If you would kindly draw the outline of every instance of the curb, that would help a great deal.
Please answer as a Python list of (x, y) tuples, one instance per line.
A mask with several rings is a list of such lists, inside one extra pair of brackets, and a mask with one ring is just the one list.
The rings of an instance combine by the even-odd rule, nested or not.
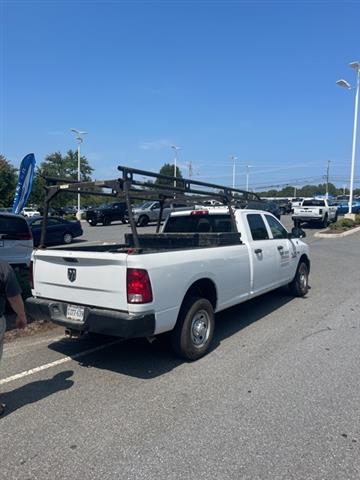
[[(344, 232), (340, 233), (326, 234), (327, 233), (317, 232), (314, 235), (314, 237), (325, 238), (341, 238), (355, 233), (360, 232), (360, 226), (358, 227), (356, 227)], [(329, 229), (325, 230), (327, 231), (331, 230)]]

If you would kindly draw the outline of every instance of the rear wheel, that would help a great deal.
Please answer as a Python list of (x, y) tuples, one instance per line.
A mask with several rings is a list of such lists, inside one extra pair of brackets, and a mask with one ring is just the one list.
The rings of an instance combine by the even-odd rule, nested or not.
[(95, 220), (88, 220), (89, 225), (92, 226), (96, 226), (97, 225), (97, 221)]
[(323, 228), (327, 228), (327, 227), (329, 223), (328, 219), (328, 215), (326, 213), (322, 222), (322, 226)]
[(309, 289), (308, 280), (309, 274), (309, 270), (307, 265), (304, 261), (300, 261), (295, 276), (293, 280), (289, 285), (290, 290), (293, 295), (297, 297), (302, 297), (306, 295)]
[(174, 350), (178, 355), (189, 360), (195, 360), (205, 355), (208, 351), (213, 337), (215, 325), (215, 320), (213, 306), (207, 299), (195, 297), (189, 297), (184, 303), (181, 308), (176, 326), (171, 333), (171, 343)]
[(72, 234), (70, 232), (66, 232), (63, 237), (63, 243), (66, 244), (70, 244), (72, 242), (73, 238)]

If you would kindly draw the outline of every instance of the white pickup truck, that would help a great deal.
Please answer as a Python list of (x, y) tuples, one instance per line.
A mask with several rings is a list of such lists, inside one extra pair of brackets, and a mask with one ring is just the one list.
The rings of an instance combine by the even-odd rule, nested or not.
[(315, 223), (315, 222), (320, 224), (326, 228), (330, 222), (336, 222), (338, 218), (337, 210), (337, 206), (333, 204), (330, 200), (326, 199), (318, 199), (315, 198), (311, 199), (307, 199), (302, 201), (301, 206), (294, 207), (294, 212), (292, 216), (293, 221), (299, 225), (303, 222)]
[(205, 354), (210, 346), (214, 331), (216, 313), (287, 284), (294, 296), (304, 296), (308, 291), (308, 277), (310, 269), (309, 248), (300, 238), (304, 232), (296, 228), (290, 234), (272, 214), (257, 210), (234, 210), (235, 225), (226, 207), (209, 207), (202, 210), (189, 210), (172, 213), (167, 219), (160, 234), (139, 235), (140, 248), (134, 248), (131, 234), (126, 235), (127, 244), (102, 244), (98, 246), (83, 244), (34, 251), (32, 261), (33, 282), (32, 291), (33, 297), (26, 302), (32, 315), (45, 317), (71, 331), (103, 333), (123, 337), (149, 337), (168, 332), (174, 350), (186, 359), (194, 360)]

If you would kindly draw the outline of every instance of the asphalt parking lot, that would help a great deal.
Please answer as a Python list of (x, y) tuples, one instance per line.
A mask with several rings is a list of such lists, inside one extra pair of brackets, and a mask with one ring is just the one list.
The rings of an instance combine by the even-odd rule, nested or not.
[[(306, 298), (291, 298), (284, 288), (217, 315), (217, 326), (214, 347), (206, 357), (194, 363), (183, 362), (157, 342), (151, 344), (144, 340), (122, 341), (117, 339), (84, 337), (77, 340), (64, 339), (60, 328), (6, 344), (0, 372), (0, 399), (8, 404), (7, 415), (0, 419), (1, 443), (0, 455), (1, 477), (5, 479), (165, 479), (265, 479), (355, 479), (360, 479), (360, 386), (359, 382), (360, 350), (359, 284), (360, 234), (338, 239), (319, 239), (313, 236), (317, 229), (308, 228), (306, 240), (311, 246), (312, 270), (310, 278), (311, 289)], [(119, 224), (108, 227), (84, 227), (84, 238), (91, 240), (118, 240), (130, 227)], [(143, 231), (150, 231), (155, 227), (145, 227)]]

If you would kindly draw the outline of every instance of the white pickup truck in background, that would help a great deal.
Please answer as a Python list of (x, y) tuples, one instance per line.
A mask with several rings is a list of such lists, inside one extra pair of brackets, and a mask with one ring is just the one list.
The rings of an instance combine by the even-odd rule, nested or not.
[(271, 213), (257, 210), (234, 210), (236, 229), (226, 207), (211, 207), (202, 210), (191, 210), (172, 213), (166, 221), (161, 234), (139, 235), (141, 249), (132, 248), (132, 235), (127, 235), (127, 245), (104, 244), (96, 246), (83, 244), (34, 251), (32, 261), (33, 282), (32, 291), (33, 297), (26, 301), (31, 314), (47, 318), (71, 331), (103, 333), (123, 337), (149, 337), (168, 332), (174, 350), (183, 357), (193, 360), (205, 354), (210, 347), (215, 325), (215, 313), (285, 285), (289, 285), (293, 296), (304, 296), (308, 291), (308, 277), (310, 269), (309, 247), (298, 238), (303, 231), (297, 229), (291, 235)]
[(330, 222), (336, 222), (338, 217), (337, 210), (337, 206), (333, 204), (333, 202), (327, 199), (318, 199), (315, 198), (311, 199), (306, 199), (302, 201), (301, 206), (294, 207), (294, 211), (292, 216), (292, 220), (299, 226), (304, 222), (313, 223), (315, 222), (326, 228)]

